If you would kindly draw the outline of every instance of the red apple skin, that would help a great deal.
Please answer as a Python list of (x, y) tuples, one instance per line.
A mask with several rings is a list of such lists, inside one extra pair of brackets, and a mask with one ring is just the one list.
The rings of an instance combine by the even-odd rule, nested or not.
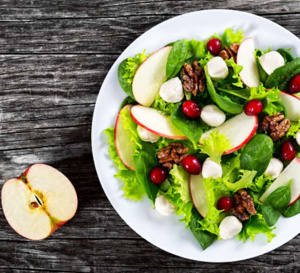
[(250, 141), (256, 132), (258, 127), (258, 118), (256, 115), (255, 119), (256, 117), (256, 124), (253, 128), (253, 129), (250, 134), (246, 139), (244, 142), (237, 146), (223, 153), (224, 155), (232, 153), (240, 149)]
[(135, 171), (135, 167), (134, 169), (133, 167), (128, 165), (124, 160), (122, 157), (120, 151), (119, 153), (119, 148), (116, 140), (117, 136), (117, 125), (119, 121), (121, 111), (127, 107), (131, 107), (130, 108), (134, 105), (127, 104), (129, 105), (126, 105), (119, 111), (116, 121), (114, 129), (115, 129), (114, 132), (114, 138), (117, 152), (123, 164), (129, 169), (133, 171)]
[[(67, 220), (58, 222), (54, 224), (50, 232), (45, 238), (49, 237), (52, 233), (61, 227), (70, 220), (74, 217), (77, 211), (78, 205), (78, 197), (76, 200), (76, 208), (73, 215)], [(5, 214), (5, 212), (3, 209), (3, 213), (10, 227), (18, 234), (22, 237), (32, 241), (39, 241), (44, 240), (42, 239), (35, 239), (29, 238), (21, 234), (15, 229), (13, 227), (8, 220), (8, 219)], [(28, 173), (31, 167), (32, 167), (35, 165), (45, 165), (49, 167), (52, 167), (48, 165), (43, 163), (37, 163), (33, 165), (26, 169), (26, 171), (21, 174), (17, 179), (19, 179), (23, 176), (26, 176)], [(3, 204), (4, 200), (3, 195), (2, 196), (3, 191), (1, 191), (1, 203), (2, 207), (4, 207)], [(76, 193), (76, 191), (72, 183), (70, 181), (70, 183), (74, 190)], [(8, 180), (4, 183), (3, 187), (4, 187), (5, 183), (11, 180)]]
[(136, 119), (132, 113), (131, 111), (131, 116), (135, 123), (147, 130), (154, 134), (158, 135), (165, 138), (172, 139), (187, 139), (187, 137), (183, 136), (171, 136), (159, 133), (151, 129), (150, 129), (142, 124)]
[[(299, 100), (300, 100), (300, 98), (294, 95), (295, 94), (288, 93), (284, 91), (282, 91), (280, 90), (281, 93), (291, 96)], [(268, 90), (269, 90), (269, 89), (268, 88)]]

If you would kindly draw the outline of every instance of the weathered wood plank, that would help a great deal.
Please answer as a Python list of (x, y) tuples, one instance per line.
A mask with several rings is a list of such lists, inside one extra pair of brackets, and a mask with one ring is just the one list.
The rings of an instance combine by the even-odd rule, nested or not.
[[(104, 18), (83, 18), (79, 19), (73, 18), (36, 20), (30, 21), (7, 21), (1, 22), (0, 43), (0, 53), (61, 53), (83, 53), (120, 54), (130, 43), (147, 30), (153, 26), (174, 16), (167, 14), (161, 15), (153, 15), (133, 16), (128, 19), (128, 17)], [(300, 37), (300, 30), (298, 26), (300, 19), (300, 14), (286, 14), (274, 15), (270, 14), (264, 16), (288, 29), (296, 35)]]

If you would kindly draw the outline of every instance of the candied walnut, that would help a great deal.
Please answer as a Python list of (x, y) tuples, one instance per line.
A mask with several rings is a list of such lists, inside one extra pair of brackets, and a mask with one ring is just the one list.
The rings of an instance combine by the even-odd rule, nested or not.
[(278, 141), (279, 139), (283, 138), (288, 131), (291, 125), (290, 121), (289, 119), (285, 119), (283, 114), (282, 113), (278, 113), (275, 115), (269, 116), (265, 116), (261, 124), (261, 130), (270, 134), (270, 136), (274, 142)]
[(232, 209), (231, 208), (231, 213), (235, 216), (241, 221), (244, 221), (249, 219), (249, 214), (253, 215), (257, 214), (252, 197), (244, 190), (239, 190), (238, 192), (234, 194), (234, 205)]
[(198, 92), (198, 91), (202, 92), (205, 90), (206, 84), (205, 74), (201, 67), (200, 66), (196, 60), (191, 67), (191, 64), (185, 63), (182, 69), (183, 85), (184, 90), (188, 92), (192, 92), (193, 95), (196, 96)]
[(159, 160), (159, 163), (165, 168), (169, 170), (171, 170), (174, 164), (180, 164), (183, 159), (186, 155), (184, 154), (190, 149), (184, 145), (180, 143), (171, 143), (166, 147), (162, 148), (158, 151), (157, 156)]
[(225, 60), (229, 60), (229, 59), (233, 58), (236, 63), (236, 58), (239, 47), (239, 44), (235, 43), (234, 43), (230, 45), (230, 48), (229, 48), (226, 46), (224, 46), (224, 49), (220, 51), (219, 56)]

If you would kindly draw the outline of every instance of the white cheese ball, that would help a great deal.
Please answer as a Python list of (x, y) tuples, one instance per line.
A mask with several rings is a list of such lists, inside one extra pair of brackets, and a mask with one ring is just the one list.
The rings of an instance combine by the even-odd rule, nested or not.
[(173, 78), (167, 81), (162, 84), (160, 90), (159, 89), (159, 94), (164, 101), (171, 103), (175, 103), (179, 102), (184, 98), (184, 94), (182, 85), (181, 80), (177, 77), (175, 78)]
[(175, 212), (175, 208), (173, 204), (166, 198), (162, 195), (160, 196), (158, 196), (155, 200), (155, 208), (161, 215), (168, 216)]
[(276, 51), (272, 51), (262, 55), (259, 59), (259, 61), (262, 67), (269, 76), (274, 70), (275, 70), (280, 67), (285, 65), (285, 63), (284, 59), (282, 55)]
[(300, 146), (300, 132), (297, 132), (296, 137), (296, 141), (299, 146)]
[(219, 80), (224, 79), (227, 77), (229, 73), (228, 68), (225, 62), (221, 57), (217, 56), (209, 60), (207, 64), (208, 73), (213, 80)]
[(270, 176), (273, 178), (277, 178), (282, 171), (284, 166), (282, 162), (278, 159), (276, 158), (272, 158), (265, 172), (264, 173), (265, 175)]
[(242, 223), (239, 221), (237, 217), (233, 216), (228, 216), (224, 218), (220, 224), (219, 229), (220, 229), (219, 234), (222, 239), (230, 239), (237, 235), (239, 233), (240, 233), (243, 227)]
[(153, 143), (158, 141), (160, 138), (160, 136), (155, 134), (144, 128), (138, 125), (137, 128), (137, 130), (138, 134), (142, 141), (149, 142)]
[(208, 105), (204, 107), (201, 112), (201, 119), (207, 124), (211, 126), (216, 127), (221, 125), (225, 122), (226, 118), (226, 116), (224, 112), (220, 110), (217, 106), (213, 105)]
[(212, 160), (213, 159), (207, 158), (204, 162), (202, 166), (202, 175), (204, 178), (208, 178), (212, 177), (213, 178), (217, 178), (222, 177), (222, 169), (221, 165), (220, 165)]

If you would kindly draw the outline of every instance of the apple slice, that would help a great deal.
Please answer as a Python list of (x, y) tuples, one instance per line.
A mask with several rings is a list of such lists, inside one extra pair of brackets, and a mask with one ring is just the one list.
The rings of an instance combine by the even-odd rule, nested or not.
[(248, 143), (255, 133), (257, 129), (258, 125), (258, 120), (257, 116), (249, 116), (242, 112), (241, 114), (237, 115), (223, 123), (223, 124), (208, 131), (203, 134), (200, 140), (200, 145), (202, 140), (208, 137), (212, 132), (217, 131), (222, 134), (226, 136), (229, 140), (231, 144), (232, 148), (225, 152), (224, 154), (228, 154), (234, 152), (238, 150)]
[(78, 201), (76, 192), (71, 182), (59, 171), (52, 167), (45, 164), (35, 164), (28, 168), (20, 177), (8, 180), (4, 185), (2, 189), (2, 203), (3, 211), (8, 222), (13, 229), (22, 236), (32, 240), (40, 240), (47, 237), (73, 217), (76, 213)]
[(200, 175), (191, 175), (190, 178), (190, 189), (192, 200), (197, 210), (201, 215), (203, 217), (205, 217), (207, 215), (208, 211), (207, 201), (205, 187), (203, 182), (203, 178), (202, 174), (198, 174)]
[(255, 53), (254, 40), (253, 38), (248, 38), (244, 40), (243, 40), (239, 47), (239, 49), (237, 55), (237, 64), (243, 67), (242, 71), (240, 72), (240, 76), (245, 85), (249, 87), (259, 87), (260, 82), (258, 69), (255, 57)]
[(171, 117), (166, 115), (163, 113), (155, 109), (137, 105), (131, 108), (131, 116), (134, 121), (139, 125), (153, 133), (166, 138), (175, 139), (186, 139), (186, 137), (172, 124)]
[(282, 102), (286, 109), (287, 113), (287, 118), (291, 120), (292, 121), (298, 121), (300, 118), (300, 98), (295, 96), (291, 94), (286, 93), (282, 91), (281, 92), (280, 97)]
[(166, 76), (166, 69), (167, 59), (172, 46), (167, 46), (157, 51), (148, 57), (139, 67), (134, 76), (132, 85), (132, 89), (134, 97), (139, 104), (146, 106), (150, 106), (153, 102)]
[(120, 111), (117, 118), (115, 126), (115, 143), (117, 152), (121, 160), (125, 166), (134, 171), (135, 169), (135, 163), (132, 157), (135, 151), (135, 144), (130, 140), (130, 136), (126, 130), (124, 128), (123, 122), (121, 118), (120, 119), (120, 114), (124, 111), (131, 111), (131, 109), (132, 105), (125, 105)]
[(265, 192), (260, 198), (260, 202), (264, 202), (270, 194), (280, 186), (284, 186), (288, 184), (290, 180), (292, 180), (291, 187), (291, 200), (289, 205), (291, 205), (299, 199), (300, 195), (300, 175), (299, 177), (300, 171), (300, 159), (296, 157), (283, 171), (267, 190)]

